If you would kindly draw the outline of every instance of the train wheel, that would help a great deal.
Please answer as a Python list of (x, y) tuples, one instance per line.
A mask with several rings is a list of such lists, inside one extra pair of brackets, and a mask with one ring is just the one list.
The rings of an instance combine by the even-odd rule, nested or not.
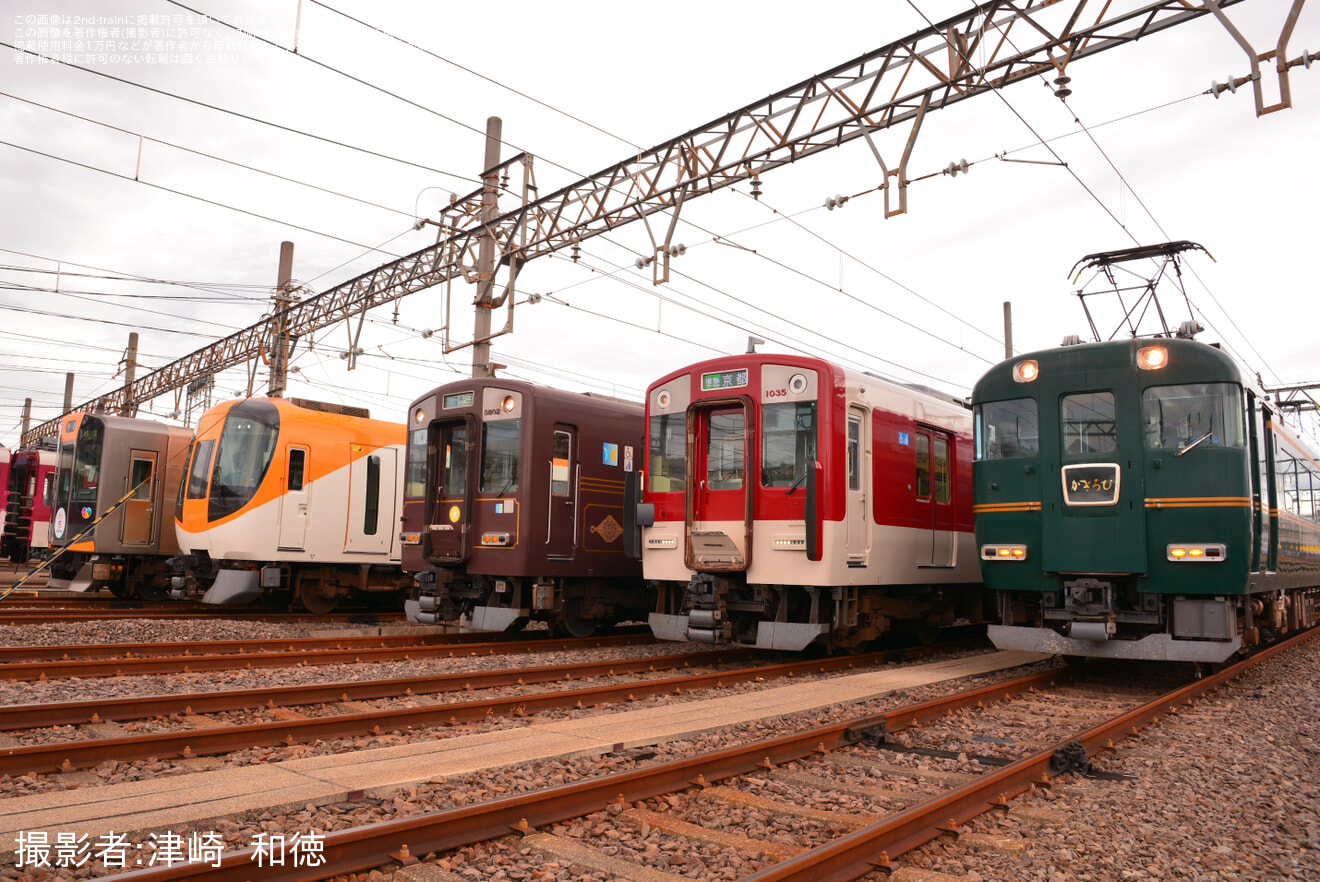
[(332, 612), (338, 605), (340, 598), (334, 587), (316, 579), (299, 579), (297, 591), (298, 600), (304, 609), (313, 614), (326, 614)]
[(144, 600), (154, 602), (166, 600), (170, 598), (170, 593), (169, 588), (160, 586), (147, 581), (135, 587), (137, 596)]
[(132, 597), (133, 593), (130, 587), (119, 581), (114, 581), (105, 585), (114, 597), (120, 599), (127, 599)]
[(556, 624), (567, 636), (578, 638), (584, 638), (592, 636), (596, 631), (600, 620), (582, 618), (582, 603), (581, 598), (570, 598), (565, 600), (562, 617)]

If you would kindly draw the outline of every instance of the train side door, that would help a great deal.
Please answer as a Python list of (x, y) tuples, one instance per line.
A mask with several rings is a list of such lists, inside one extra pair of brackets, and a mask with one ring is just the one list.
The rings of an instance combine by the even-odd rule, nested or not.
[(394, 531), (394, 489), (396, 485), (397, 450), (390, 447), (368, 448), (365, 453), (362, 445), (353, 445), (353, 459), (350, 469), (349, 513), (345, 547), (347, 552), (387, 553), (390, 549)]
[(435, 466), (430, 475), (433, 485), (428, 494), (434, 493), (426, 526), (428, 541), (428, 552), (431, 557), (453, 562), (466, 559), (468, 552), (468, 525), (471, 521), (470, 468), (472, 431), (466, 421), (433, 424), (436, 445)]
[(121, 542), (125, 545), (147, 545), (151, 543), (155, 518), (154, 494), (156, 478), (157, 452), (132, 449), (130, 457), (130, 470), (123, 492), (131, 494), (124, 504), (124, 512), (121, 524)]
[(745, 570), (750, 562), (750, 495), (748, 487), (748, 451), (752, 448), (746, 408), (740, 403), (723, 402), (712, 406), (694, 408), (690, 416), (693, 470), (688, 519), (690, 527), (688, 566), (700, 570)]
[(571, 426), (556, 424), (553, 430), (550, 461), (548, 515), (546, 543), (548, 558), (563, 560), (573, 559), (577, 534), (577, 503), (578, 481), (580, 476), (576, 430)]
[(847, 420), (847, 466), (848, 472), (846, 530), (846, 557), (848, 566), (866, 566), (871, 536), (867, 495), (867, 489), (870, 485), (870, 449), (867, 413), (864, 408), (854, 406), (849, 409)]
[(286, 448), (286, 464), (285, 491), (281, 499), (278, 546), (282, 550), (304, 550), (309, 503), (309, 487), (307, 482), (309, 455), (308, 447), (290, 446)]
[(955, 566), (956, 524), (953, 494), (952, 463), (954, 440), (951, 434), (929, 427), (917, 427), (914, 433), (916, 464), (914, 491), (917, 505), (922, 512), (921, 519), (930, 531), (917, 538), (916, 563), (919, 567), (951, 567)]

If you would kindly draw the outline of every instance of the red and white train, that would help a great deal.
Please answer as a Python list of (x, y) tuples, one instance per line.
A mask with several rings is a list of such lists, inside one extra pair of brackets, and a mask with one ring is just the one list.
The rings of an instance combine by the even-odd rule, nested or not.
[(53, 512), (58, 455), (55, 450), (21, 449), (13, 452), (8, 463), (7, 491), (8, 495), (5, 511), (3, 534), (0, 538), (0, 555), (16, 563), (24, 563), (33, 557), (45, 558), (50, 546), (50, 528)]
[(984, 595), (974, 538), (971, 493), (972, 413), (964, 404), (927, 390), (840, 368), (821, 359), (779, 354), (748, 354), (703, 361), (669, 374), (648, 387), (646, 406), (648, 437), (642, 504), (638, 507), (644, 576), (660, 590), (657, 611), (650, 616), (652, 631), (661, 639), (729, 643), (796, 651), (815, 644), (830, 649), (854, 649), (891, 631), (908, 631), (929, 640), (940, 626), (983, 621)]
[(330, 613), (344, 597), (375, 598), (401, 607), (409, 581), (400, 568), (400, 524), (405, 454), (405, 426), (371, 419), (364, 410), (295, 399), (250, 398), (216, 405), (202, 416), (179, 497), (175, 530), (180, 553), (171, 560), (173, 597), (202, 596), (203, 602), (226, 605), (247, 604), (265, 595), (278, 605), (295, 604), (313, 613)]

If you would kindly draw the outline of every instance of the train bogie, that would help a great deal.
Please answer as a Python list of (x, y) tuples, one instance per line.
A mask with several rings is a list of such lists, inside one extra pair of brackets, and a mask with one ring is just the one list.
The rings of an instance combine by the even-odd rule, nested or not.
[(167, 556), (177, 551), (172, 526), (176, 493), (192, 431), (146, 420), (100, 414), (74, 413), (62, 418), (51, 532), (52, 559), (50, 584), (81, 592), (106, 588), (118, 596), (164, 597), (168, 592)]
[(971, 529), (970, 471), (971, 413), (961, 404), (933, 393), (846, 370), (815, 358), (750, 354), (697, 363), (653, 383), (647, 393), (648, 440), (641, 542), (645, 577), (660, 586), (659, 610), (649, 618), (657, 637), (800, 650), (814, 643), (831, 647), (855, 647), (896, 629), (930, 635), (937, 627), (963, 620), (979, 621), (982, 599)]
[(201, 596), (204, 602), (222, 605), (249, 604), (264, 595), (278, 603), (292, 602), (312, 612), (330, 612), (345, 596), (399, 598), (403, 585), (398, 530), (403, 478), (404, 426), (370, 419), (361, 410), (298, 400), (252, 398), (217, 405), (201, 417), (186, 480), (181, 486), (176, 532), (181, 553), (172, 561), (175, 596)]
[(410, 410), (403, 564), (416, 577), (415, 597), (407, 605), (410, 618), (427, 623), (463, 617), (474, 630), (516, 630), (531, 621), (544, 621), (570, 634), (584, 635), (601, 626), (646, 615), (654, 600), (641, 581), (640, 564), (625, 555), (624, 481), (640, 462), (642, 408), (635, 404), (557, 390), (504, 378), (476, 378), (443, 385), (414, 402)]
[(1320, 487), (1320, 465), (1266, 397), (1220, 349), (1187, 339), (1160, 337), (1068, 346), (1008, 360), (988, 372), (974, 388), (976, 532), (987, 586), (1000, 592), (1000, 611), (989, 635), (1000, 647), (1034, 649), (1078, 656), (1221, 662), (1243, 649), (1315, 619), (1319, 611), (1320, 529), (1311, 497), (1313, 482)]

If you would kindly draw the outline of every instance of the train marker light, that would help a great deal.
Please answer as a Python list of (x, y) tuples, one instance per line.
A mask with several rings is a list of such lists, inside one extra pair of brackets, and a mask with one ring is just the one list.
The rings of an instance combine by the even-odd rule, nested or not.
[(1140, 369), (1147, 370), (1157, 370), (1166, 366), (1168, 361), (1168, 352), (1165, 346), (1151, 346), (1140, 349), (1137, 354), (1137, 364)]
[(1167, 546), (1167, 559), (1176, 562), (1218, 562), (1226, 559), (1226, 546), (1222, 544), (1180, 544)]
[(1013, 369), (1013, 377), (1016, 382), (1024, 383), (1032, 382), (1038, 378), (1039, 374), (1039, 366), (1037, 361), (1033, 360), (1025, 360), (1016, 364)]
[(986, 560), (1002, 560), (1021, 561), (1027, 558), (1027, 549), (1025, 545), (983, 545), (981, 549), (981, 559)]
[(501, 532), (492, 532), (490, 533), (483, 533), (481, 537), (481, 545), (488, 546), (507, 547), (510, 543), (510, 534)]

